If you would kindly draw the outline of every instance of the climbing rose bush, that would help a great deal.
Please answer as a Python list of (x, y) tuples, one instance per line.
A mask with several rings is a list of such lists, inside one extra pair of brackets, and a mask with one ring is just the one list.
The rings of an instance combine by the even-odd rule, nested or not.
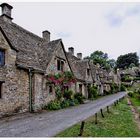
[(53, 75), (51, 74), (47, 76), (47, 82), (50, 83), (55, 84), (53, 85), (58, 85), (69, 86), (74, 83), (76, 82), (76, 80), (74, 76), (71, 72), (67, 71), (65, 72), (64, 72), (57, 74)]

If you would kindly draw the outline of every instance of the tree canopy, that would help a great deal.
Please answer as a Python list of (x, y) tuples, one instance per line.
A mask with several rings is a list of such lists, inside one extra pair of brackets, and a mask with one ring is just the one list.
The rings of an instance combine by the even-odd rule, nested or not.
[(117, 61), (116, 66), (117, 64), (117, 68), (122, 68), (123, 69), (136, 66), (139, 66), (139, 57), (138, 57), (136, 52), (132, 53), (130, 53), (123, 55), (121, 55), (118, 57), (116, 63)]
[(114, 59), (110, 59), (108, 58), (108, 54), (98, 50), (96, 51), (94, 51), (94, 52), (90, 54), (91, 55), (84, 58), (87, 59), (93, 60), (93, 63), (95, 64), (99, 63), (97, 64), (100, 64), (101, 67), (108, 70), (108, 69), (113, 68), (116, 66), (116, 63)]

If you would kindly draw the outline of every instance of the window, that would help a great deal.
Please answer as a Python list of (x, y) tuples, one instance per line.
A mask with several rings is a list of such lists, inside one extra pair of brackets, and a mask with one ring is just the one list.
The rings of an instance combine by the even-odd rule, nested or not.
[(2, 86), (3, 82), (0, 82), (0, 100), (2, 97)]
[(4, 50), (0, 50), (0, 66), (3, 66), (5, 63), (5, 54)]
[(57, 70), (58, 70), (62, 69), (60, 68), (61, 66), (61, 61), (59, 60), (57, 60)]
[(51, 84), (49, 87), (49, 93), (52, 93), (53, 90)]
[(61, 61), (61, 70), (63, 73), (64, 69), (64, 63), (65, 62)]
[(57, 61), (57, 70), (62, 71), (64, 71), (64, 61), (58, 60)]
[(82, 93), (82, 84), (79, 84), (79, 92)]
[(90, 73), (90, 69), (87, 69), (87, 74), (89, 77)]

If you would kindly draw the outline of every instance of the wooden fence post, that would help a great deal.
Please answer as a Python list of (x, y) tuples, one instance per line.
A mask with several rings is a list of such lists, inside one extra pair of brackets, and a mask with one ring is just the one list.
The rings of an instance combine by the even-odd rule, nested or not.
[(103, 112), (101, 108), (100, 112), (101, 110), (101, 114), (104, 119), (104, 117)]
[(114, 102), (115, 107), (116, 106), (116, 102)]
[(85, 122), (86, 121), (82, 121), (81, 123), (80, 132), (78, 136), (82, 136), (84, 128)]
[(109, 106), (107, 106), (107, 112), (110, 113), (109, 108)]
[(97, 124), (97, 113), (95, 113), (95, 124)]

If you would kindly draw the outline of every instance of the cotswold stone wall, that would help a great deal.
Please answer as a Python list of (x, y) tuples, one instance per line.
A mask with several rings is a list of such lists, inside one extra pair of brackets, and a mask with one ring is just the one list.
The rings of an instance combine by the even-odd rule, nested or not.
[(68, 63), (66, 59), (66, 57), (63, 50), (61, 44), (58, 49), (57, 49), (50, 62), (46, 69), (46, 73), (49, 74), (55, 74), (61, 72), (57, 70), (57, 59), (62, 58), (60, 59), (64, 60), (64, 71), (70, 71), (70, 69)]
[(14, 112), (16, 113), (19, 112), (24, 112), (28, 110), (29, 100), (29, 86), (28, 73), (22, 70), (17, 69), (15, 65), (16, 57), (16, 51), (10, 48), (9, 44), (7, 42), (3, 36), (1, 32), (0, 33), (0, 48), (5, 50), (5, 64), (4, 66), (0, 66), (0, 81), (4, 81), (4, 83), (2, 85), (2, 97), (0, 100), (0, 116), (7, 114), (10, 114)]

